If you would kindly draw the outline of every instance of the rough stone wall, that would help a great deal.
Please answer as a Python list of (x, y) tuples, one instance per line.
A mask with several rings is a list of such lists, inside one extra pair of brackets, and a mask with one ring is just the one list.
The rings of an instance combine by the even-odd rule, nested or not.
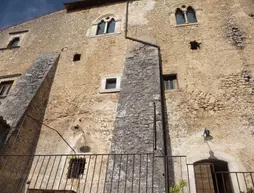
[[(168, 127), (171, 143), (172, 155), (187, 155), (188, 163), (191, 163), (211, 157), (211, 152), (217, 158), (228, 162), (230, 171), (252, 171), (254, 151), (253, 146), (252, 132), (254, 128), (252, 124), (253, 108), (253, 82), (254, 58), (252, 53), (253, 47), (253, 18), (249, 16), (245, 13), (246, 8), (250, 9), (252, 5), (248, 6), (247, 1), (230, 1), (226, 0), (222, 1), (188, 1), (180, 2), (175, 0), (165, 1), (158, 1), (154, 4), (154, 0), (145, 0), (143, 1), (130, 4), (130, 15), (134, 15), (139, 10), (139, 6), (150, 7), (151, 2), (154, 6), (154, 9), (145, 12), (145, 19), (149, 21), (143, 25), (143, 23), (136, 24), (134, 20), (129, 20), (129, 25), (128, 36), (143, 40), (150, 36), (154, 37), (161, 50), (162, 63), (163, 67), (163, 74), (177, 74), (178, 79), (179, 89), (174, 91), (168, 90), (165, 91), (165, 98)], [(176, 26), (175, 21), (175, 9), (183, 5), (192, 6), (196, 11), (198, 23), (191, 25)], [(205, 128), (210, 129), (213, 140), (205, 143), (202, 135)], [(201, 48), (197, 50), (191, 50), (189, 42), (195, 40), (200, 42)], [(192, 184), (192, 191), (195, 190), (195, 182), (191, 180)], [(176, 182), (182, 178), (179, 174)]]
[(252, 0), (240, 0), (241, 7), (243, 10), (249, 17), (254, 18), (254, 10), (253, 12), (254, 6), (254, 1)]
[[(144, 0), (130, 3), (128, 36), (148, 41), (152, 36), (160, 47), (164, 75), (177, 73), (178, 77), (179, 89), (174, 91), (165, 91), (165, 97), (168, 126), (171, 143), (172, 155), (187, 155), (189, 164), (210, 157), (211, 150), (217, 158), (228, 162), (230, 171), (244, 171), (253, 170), (253, 159), (254, 155), (252, 135), (253, 129), (253, 103), (252, 99), (254, 62), (253, 18), (249, 16), (251, 12), (252, 2), (247, 0), (230, 0), (216, 1), (187, 0), (182, 2), (175, 0), (164, 1)], [(124, 21), (125, 4), (116, 4), (66, 14), (64, 10), (5, 30), (0, 32), (1, 48), (7, 44), (8, 33), (12, 31), (30, 29), (19, 49), (0, 51), (1, 66), (0, 75), (4, 75), (19, 72), (24, 73), (33, 59), (35, 55), (43, 51), (56, 51), (63, 50), (61, 56), (44, 121), (60, 131), (77, 151), (81, 145), (90, 145), (92, 153), (109, 152), (111, 141), (111, 133), (114, 127), (115, 116), (117, 107), (118, 94), (99, 94), (100, 78), (106, 74), (121, 74), (124, 66), (126, 43), (123, 34), (90, 38), (85, 35), (89, 32), (92, 21), (106, 13), (115, 13)], [(38, 153), (67, 153), (72, 151), (54, 133), (43, 127)], [(196, 10), (198, 23), (193, 25), (175, 26), (174, 10), (184, 4), (190, 5)], [(206, 144), (201, 136), (205, 127), (209, 129), (214, 139)], [(191, 51), (189, 42), (195, 40), (201, 43), (201, 49)], [(72, 57), (75, 52), (82, 53), (81, 61), (73, 63)], [(79, 130), (73, 129), (79, 124)]]
[[(9, 131), (8, 136), (2, 149), (1, 150), (1, 155), (33, 155), (36, 149), (41, 129), (41, 121), (43, 121), (51, 86), (53, 81), (57, 63), (60, 54), (54, 53), (51, 54), (43, 54), (38, 57), (24, 75), (17, 83), (15, 87), (1, 105), (1, 114), (7, 122), (11, 125), (11, 129)], [(26, 156), (22, 157), (17, 156), (9, 157), (1, 156), (0, 161), (0, 168), (1, 172), (0, 179), (0, 184), (1, 192), (5, 193), (14, 192), (20, 192), (24, 191), (24, 184), (26, 183), (26, 179), (29, 173), (29, 169), (32, 163), (33, 157)], [(34, 119), (32, 119), (28, 116), (32, 116)], [(35, 118), (38, 121), (34, 121)]]
[[(158, 155), (163, 155), (164, 147), (163, 148), (164, 142), (161, 120), (161, 101), (160, 78), (160, 60), (159, 51), (157, 48), (137, 43), (130, 43), (127, 51), (124, 70), (121, 85), (121, 90), (119, 98), (116, 118), (111, 147), (111, 153), (122, 154), (120, 153), (130, 154), (155, 153)], [(129, 160), (123, 160), (113, 164), (111, 159), (109, 165), (109, 179), (112, 175), (118, 177), (119, 171), (124, 173), (120, 179), (120, 183), (125, 181), (127, 176), (127, 192), (131, 191), (138, 192), (146, 192), (148, 187), (149, 191), (152, 190), (152, 186), (154, 186), (154, 192), (163, 192), (165, 187), (158, 182), (163, 182), (164, 165), (161, 159), (156, 163), (152, 156), (138, 156), (134, 157), (130, 155)], [(115, 192), (117, 189), (118, 178), (113, 180), (113, 188), (108, 189), (108, 192)], [(138, 176), (140, 180), (147, 177), (147, 181), (142, 181), (141, 186), (137, 180), (131, 183), (133, 176)], [(126, 169), (122, 166), (133, 164), (133, 166)], [(149, 174), (145, 171), (149, 169)], [(144, 163), (149, 163), (149, 166)], [(156, 136), (156, 143), (154, 139)]]
[[(161, 106), (160, 101), (160, 80), (159, 67), (160, 63), (159, 58), (159, 53), (157, 48), (136, 43), (129, 48), (126, 57), (125, 66), (121, 86), (121, 90), (119, 98), (116, 118), (115, 127), (113, 134), (111, 149), (112, 153), (152, 153), (154, 150), (154, 121), (157, 114), (158, 123), (156, 124), (161, 125), (161, 115), (160, 111)], [(157, 141), (159, 142), (163, 141), (162, 129), (161, 126), (157, 128), (158, 132), (158, 137)], [(154, 116), (154, 101), (156, 104), (158, 112)], [(163, 148), (163, 143), (159, 143), (157, 149), (162, 150)]]
[[(45, 116), (44, 122), (48, 125), (58, 130), (77, 152), (81, 152), (79, 147), (88, 146), (91, 148), (90, 152), (97, 153), (108, 153), (111, 141), (111, 132), (114, 127), (114, 123), (118, 98), (118, 93), (104, 94), (100, 94), (101, 80), (104, 76), (111, 75), (117, 75), (121, 76), (124, 64), (125, 44), (124, 33), (114, 34), (97, 37), (89, 37), (88, 35), (91, 29), (92, 23), (98, 18), (106, 14), (115, 14), (121, 21), (121, 30), (123, 32), (125, 4), (117, 4), (73, 12), (68, 13), (64, 10), (12, 27), (0, 32), (1, 47), (5, 47), (8, 42), (9, 32), (24, 30), (29, 30), (20, 44), (20, 48), (0, 51), (0, 58), (1, 64), (0, 75), (12, 74), (17, 72), (24, 73), (35, 58), (35, 56), (43, 52), (61, 51), (61, 55), (56, 73)], [(37, 153), (72, 153), (71, 150), (55, 132), (43, 127), (40, 138)], [(76, 62), (72, 62), (75, 53), (81, 54), (81, 60)], [(78, 125), (80, 129), (74, 129)]]

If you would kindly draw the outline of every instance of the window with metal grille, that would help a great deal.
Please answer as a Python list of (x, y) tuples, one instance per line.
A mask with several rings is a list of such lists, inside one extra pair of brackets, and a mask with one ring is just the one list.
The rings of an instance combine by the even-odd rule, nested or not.
[(107, 79), (106, 82), (106, 89), (116, 89), (116, 87), (117, 79), (115, 78), (111, 79)]
[(4, 82), (0, 82), (0, 97), (4, 97), (7, 96), (8, 92), (9, 92), (12, 85), (14, 81), (2, 81)]
[(164, 75), (163, 77), (165, 90), (169, 90), (178, 89), (178, 87), (177, 74), (172, 74), (168, 75)]
[(70, 160), (69, 165), (68, 178), (79, 178), (80, 176), (80, 175), (84, 174), (85, 167), (86, 161), (86, 159), (84, 158), (74, 158)]

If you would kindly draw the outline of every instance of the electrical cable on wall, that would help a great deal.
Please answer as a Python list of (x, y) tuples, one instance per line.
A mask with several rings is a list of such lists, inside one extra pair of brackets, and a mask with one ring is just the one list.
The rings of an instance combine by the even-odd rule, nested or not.
[(76, 152), (64, 138), (57, 130), (47, 125), (41, 121), (40, 121), (29, 115), (26, 116), (29, 117), (37, 122), (50, 129), (56, 132), (62, 139), (70, 148), (76, 155)]

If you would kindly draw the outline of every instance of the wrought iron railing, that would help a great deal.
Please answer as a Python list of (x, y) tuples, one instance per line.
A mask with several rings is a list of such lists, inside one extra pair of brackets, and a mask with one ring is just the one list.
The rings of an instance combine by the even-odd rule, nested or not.
[(91, 154), (89, 155), (57, 155), (13, 156), (2, 156), (0, 161), (0, 185), (1, 193), (20, 192), (25, 192), (42, 193), (38, 190), (49, 190), (70, 191), (82, 193), (104, 193), (108, 192), (121, 193), (130, 192), (137, 193), (142, 192), (153, 193), (153, 170), (154, 172), (153, 154)]
[(234, 192), (241, 192), (254, 192), (254, 172), (226, 172), (221, 171), (219, 172), (215, 172), (215, 173), (217, 180), (218, 181), (220, 181), (217, 179), (221, 179), (221, 188), (219, 190), (218, 184), (219, 182), (217, 182), (216, 187), (219, 191), (223, 192), (227, 192), (228, 186), (225, 180), (226, 179), (230, 179), (232, 183), (232, 190), (234, 190)]
[[(80, 193), (160, 193), (168, 192), (173, 193), (213, 193), (233, 193), (247, 192), (248, 189), (254, 188), (254, 172), (238, 172), (218, 171), (214, 169), (213, 165), (209, 164), (195, 165), (197, 164), (188, 164), (186, 156), (157, 156), (149, 153), (147, 154), (95, 154), (55, 155), (10, 155), (0, 156), (0, 193), (7, 193)], [(165, 190), (165, 176), (158, 176), (157, 169), (158, 164), (162, 163), (161, 168), (165, 160), (169, 168), (168, 179), (169, 190)]]

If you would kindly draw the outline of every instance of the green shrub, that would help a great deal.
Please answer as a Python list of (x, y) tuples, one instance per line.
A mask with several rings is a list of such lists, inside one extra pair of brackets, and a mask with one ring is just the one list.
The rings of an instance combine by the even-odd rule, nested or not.
[(185, 187), (187, 187), (187, 182), (183, 180), (181, 180), (178, 184), (170, 186), (170, 188), (169, 192), (172, 193), (180, 193), (180, 190)]

